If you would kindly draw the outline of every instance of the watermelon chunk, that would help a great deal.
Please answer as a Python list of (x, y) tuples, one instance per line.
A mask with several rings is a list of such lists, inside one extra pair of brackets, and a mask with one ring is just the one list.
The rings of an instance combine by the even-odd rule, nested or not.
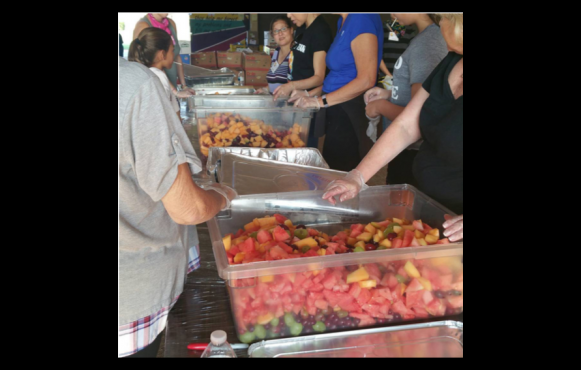
[(260, 244), (262, 244), (272, 240), (272, 237), (270, 233), (266, 230), (260, 230), (257, 235), (257, 239)]
[(276, 218), (277, 223), (281, 224), (285, 224), (284, 223), (287, 219), (286, 217), (279, 214), (274, 214), (275, 220)]
[(409, 247), (411, 244), (414, 238), (414, 232), (410, 230), (405, 230), (402, 246), (403, 247)]
[(361, 314), (350, 312), (349, 316), (356, 318), (360, 320), (358, 327), (363, 327), (375, 324), (375, 320), (370, 316), (366, 314)]
[(287, 231), (279, 226), (276, 226), (273, 232), (274, 239), (279, 242), (283, 242), (291, 239), (289, 233), (287, 233)]

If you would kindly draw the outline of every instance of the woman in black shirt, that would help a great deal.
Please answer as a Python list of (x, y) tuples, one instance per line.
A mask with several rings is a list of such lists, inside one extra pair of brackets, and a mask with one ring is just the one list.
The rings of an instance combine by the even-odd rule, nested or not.
[(413, 168), (420, 190), (453, 211), (461, 215), (447, 220), (442, 226), (446, 229), (443, 234), (452, 242), (463, 240), (463, 48), (463, 14), (443, 14), (440, 23), (441, 30), (450, 52), (431, 74), (403, 111), (392, 123), (357, 167), (348, 174), (345, 179), (332, 182), (327, 188), (323, 198), (335, 205), (334, 195), (341, 201), (353, 198), (366, 186), (365, 182), (409, 145), (422, 137), (424, 141), (414, 162)]

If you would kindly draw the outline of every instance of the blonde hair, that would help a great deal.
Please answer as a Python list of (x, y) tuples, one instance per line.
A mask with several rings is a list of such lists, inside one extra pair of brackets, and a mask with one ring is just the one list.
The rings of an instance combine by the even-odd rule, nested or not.
[(436, 14), (442, 19), (446, 19), (450, 21), (454, 28), (454, 33), (456, 37), (456, 41), (460, 42), (459, 43), (463, 44), (463, 14)]

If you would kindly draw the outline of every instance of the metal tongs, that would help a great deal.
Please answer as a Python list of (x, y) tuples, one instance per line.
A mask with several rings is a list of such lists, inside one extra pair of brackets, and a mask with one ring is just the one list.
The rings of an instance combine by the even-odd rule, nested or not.
[(399, 40), (399, 39), (395, 33), (392, 28), (393, 26), (397, 21), (397, 17), (396, 16), (391, 26), (387, 23), (386, 24), (386, 25), (390, 31), (388, 40), (389, 39), (390, 41), (394, 41), (398, 42)]

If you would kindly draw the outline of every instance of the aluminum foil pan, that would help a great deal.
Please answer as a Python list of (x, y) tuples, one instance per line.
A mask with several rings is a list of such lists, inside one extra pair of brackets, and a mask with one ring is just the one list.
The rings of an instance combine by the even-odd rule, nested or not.
[(456, 321), (440, 321), (426, 323), (383, 328), (367, 329), (336, 333), (313, 335), (295, 338), (263, 341), (258, 343), (252, 344), (248, 350), (249, 357), (274, 357), (278, 358), (295, 357), (322, 357), (326, 358), (359, 357), (437, 357), (442, 358), (457, 357), (463, 357), (463, 323)]
[(329, 169), (328, 165), (319, 151), (314, 148), (296, 148), (274, 149), (258, 148), (236, 147), (212, 147), (210, 149), (207, 164), (208, 173), (215, 173), (220, 166), (220, 161), (224, 153), (232, 153), (251, 157), (296, 164)]
[[(235, 189), (239, 195), (294, 192), (298, 191), (323, 190), (331, 181), (343, 178), (347, 173), (345, 172), (293, 163), (288, 163), (233, 153), (222, 153), (219, 168), (214, 167), (217, 181)], [(285, 157), (281, 156), (281, 160)]]

